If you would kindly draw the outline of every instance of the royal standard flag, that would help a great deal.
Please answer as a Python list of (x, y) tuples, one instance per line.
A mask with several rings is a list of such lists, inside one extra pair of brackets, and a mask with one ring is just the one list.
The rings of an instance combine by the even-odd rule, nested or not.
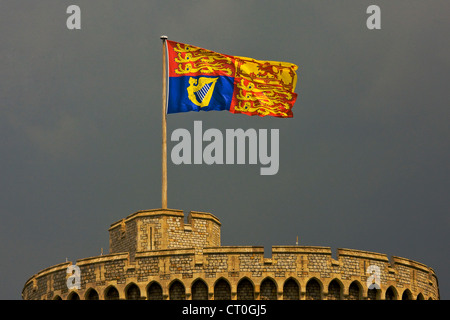
[(222, 54), (194, 46), (167, 40), (168, 66), (168, 98), (167, 113), (173, 113), (193, 111), (227, 110), (232, 113), (240, 113), (250, 115), (269, 116), (289, 118), (293, 116), (292, 109), (297, 97), (295, 90), (297, 79), (296, 71), (298, 67), (293, 63), (270, 61), (263, 61), (250, 58)]

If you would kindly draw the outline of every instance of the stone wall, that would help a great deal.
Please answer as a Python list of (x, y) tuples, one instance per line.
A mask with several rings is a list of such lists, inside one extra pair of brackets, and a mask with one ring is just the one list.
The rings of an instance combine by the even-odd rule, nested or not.
[[(389, 295), (396, 299), (408, 298), (417, 299), (440, 299), (436, 274), (432, 269), (420, 263), (404, 258), (394, 257), (390, 260), (383, 254), (347, 249), (338, 249), (337, 259), (333, 259), (331, 249), (327, 247), (281, 246), (272, 247), (272, 258), (264, 258), (264, 247), (232, 247), (209, 247), (200, 252), (194, 248), (184, 249), (168, 249), (156, 251), (137, 252), (133, 262), (128, 253), (112, 254), (78, 260), (76, 264), (81, 269), (81, 289), (77, 290), (67, 290), (66, 283), (62, 276), (71, 262), (45, 269), (28, 280), (23, 291), (23, 299), (52, 299), (56, 297), (67, 299), (73, 291), (82, 299), (86, 299), (89, 289), (95, 289), (100, 299), (105, 299), (107, 289), (112, 286), (118, 290), (121, 300), (131, 296), (136, 297), (138, 287), (141, 299), (233, 299), (367, 299), (371, 298), (384, 299)], [(370, 264), (380, 266), (381, 284), (381, 291), (369, 290), (366, 281), (369, 275), (366, 271)], [(128, 292), (130, 284), (134, 284), (132, 293)]]
[(220, 245), (220, 222), (216, 217), (209, 213), (197, 212), (191, 211), (187, 218), (187, 222), (184, 221), (184, 215), (182, 210), (166, 209), (149, 210), (139, 211), (111, 225), (109, 229), (110, 237), (110, 253), (129, 252), (132, 261), (137, 252), (176, 248), (196, 248), (197, 251), (201, 251), (204, 247)]
[[(80, 288), (68, 290), (66, 269), (73, 263), (69, 262), (44, 269), (26, 281), (22, 294), (24, 299), (114, 299), (147, 299), (151, 300), (172, 299), (262, 300), (349, 299), (440, 299), (436, 274), (432, 269), (421, 263), (400, 257), (392, 257), (390, 261), (385, 254), (349, 249), (337, 249), (337, 259), (333, 259), (330, 247), (296, 246), (273, 246), (270, 259), (265, 256), (263, 247), (247, 246), (220, 246), (220, 221), (210, 213), (190, 211), (186, 223), (182, 210), (156, 209), (136, 212), (113, 224), (109, 227), (110, 243), (110, 254), (81, 259), (76, 262), (81, 274)], [(380, 290), (368, 290), (369, 268), (378, 269)]]

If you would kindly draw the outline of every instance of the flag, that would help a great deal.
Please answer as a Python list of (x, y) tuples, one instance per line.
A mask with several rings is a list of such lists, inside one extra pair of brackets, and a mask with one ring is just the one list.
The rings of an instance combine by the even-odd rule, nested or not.
[(270, 116), (286, 118), (293, 117), (292, 109), (297, 97), (295, 90), (297, 79), (296, 71), (298, 68), (295, 64), (284, 62), (258, 60), (244, 57), (227, 55), (190, 45), (167, 40), (168, 72), (168, 86), (167, 113), (173, 113), (195, 111), (227, 110), (232, 113), (240, 113), (249, 115)]

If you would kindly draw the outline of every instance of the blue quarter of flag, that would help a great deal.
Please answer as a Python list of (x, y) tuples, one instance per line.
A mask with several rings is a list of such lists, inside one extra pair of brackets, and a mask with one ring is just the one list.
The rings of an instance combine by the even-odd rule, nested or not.
[[(167, 113), (174, 113), (194, 111), (209, 111), (213, 110), (220, 111), (226, 110), (229, 111), (233, 95), (234, 85), (234, 77), (222, 76), (182, 76), (178, 77), (169, 77)], [(216, 79), (214, 86), (211, 82), (201, 86), (201, 81), (209, 81), (205, 78)], [(202, 107), (194, 103), (193, 100), (200, 104), (203, 101), (209, 101), (207, 105)], [(188, 88), (192, 90), (196, 90), (191, 97), (189, 97)], [(208, 94), (209, 90), (213, 90), (209, 98)]]

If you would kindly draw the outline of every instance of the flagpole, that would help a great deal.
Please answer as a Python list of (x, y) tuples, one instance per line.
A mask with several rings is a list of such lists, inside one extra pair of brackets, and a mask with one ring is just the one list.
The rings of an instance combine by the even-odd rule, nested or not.
[(167, 77), (166, 44), (167, 36), (162, 36), (160, 37), (162, 41), (163, 70), (162, 81), (162, 208), (167, 210), (167, 154), (166, 119), (167, 91)]

